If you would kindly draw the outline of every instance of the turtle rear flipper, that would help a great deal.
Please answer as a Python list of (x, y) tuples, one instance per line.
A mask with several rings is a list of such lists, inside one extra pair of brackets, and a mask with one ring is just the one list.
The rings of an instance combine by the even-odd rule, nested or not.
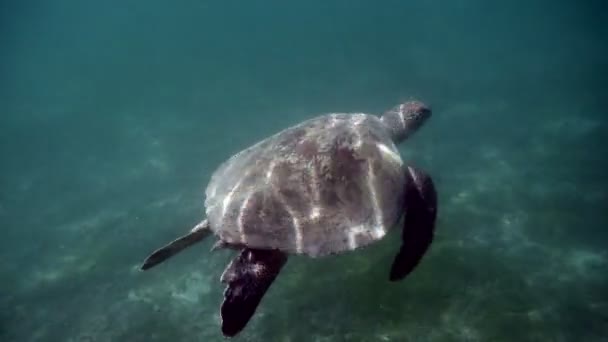
[(141, 270), (146, 270), (162, 262), (186, 248), (206, 238), (211, 232), (208, 221), (205, 219), (198, 224), (187, 234), (158, 249), (147, 257), (141, 267)]
[(245, 327), (255, 311), (262, 298), (276, 277), (287, 260), (287, 255), (277, 250), (250, 249), (246, 248), (227, 266), (221, 277), (221, 282), (226, 283), (227, 287), (224, 293), (224, 300), (221, 306), (222, 332), (227, 337), (235, 336)]
[(411, 167), (407, 167), (405, 196), (406, 210), (402, 235), (402, 245), (393, 263), (390, 274), (390, 281), (396, 281), (401, 280), (413, 270), (418, 264), (429, 247), (433, 239), (437, 209), (437, 197), (436, 190), (431, 177), (422, 171)]

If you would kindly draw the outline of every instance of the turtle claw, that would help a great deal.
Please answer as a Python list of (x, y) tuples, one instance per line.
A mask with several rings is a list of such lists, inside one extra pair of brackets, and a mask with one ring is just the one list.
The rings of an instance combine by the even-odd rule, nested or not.
[(238, 334), (247, 324), (255, 312), (262, 298), (276, 277), (287, 260), (287, 255), (277, 250), (267, 250), (243, 249), (239, 255), (227, 266), (221, 277), (221, 282), (228, 284), (224, 292), (224, 300), (221, 306), (221, 327), (223, 335), (227, 337), (232, 337)]
[(406, 277), (417, 266), (432, 242), (434, 235), (434, 230), (437, 211), (437, 195), (432, 179), (424, 172), (408, 166), (406, 176), (406, 182), (405, 201), (407, 206), (402, 235), (402, 245), (393, 263), (390, 274), (390, 281), (398, 281)]
[(156, 250), (146, 258), (140, 268), (142, 270), (147, 270), (161, 263), (190, 246), (201, 241), (211, 234), (209, 227), (208, 221), (205, 219), (195, 226), (189, 233), (178, 238), (166, 245)]

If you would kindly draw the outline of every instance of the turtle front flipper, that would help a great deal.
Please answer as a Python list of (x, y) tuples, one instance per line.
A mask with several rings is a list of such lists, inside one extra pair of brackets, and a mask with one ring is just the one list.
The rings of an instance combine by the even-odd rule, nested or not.
[(246, 325), (255, 312), (259, 303), (287, 260), (287, 255), (277, 250), (270, 250), (250, 249), (246, 248), (227, 266), (221, 277), (221, 282), (226, 283), (227, 287), (224, 293), (224, 300), (221, 306), (222, 330), (223, 336), (232, 337), (239, 333)]
[(407, 167), (406, 174), (406, 181), (405, 200), (406, 210), (402, 235), (402, 245), (393, 263), (390, 274), (390, 281), (396, 281), (401, 280), (413, 270), (418, 264), (429, 247), (433, 239), (437, 209), (437, 197), (436, 190), (431, 177), (422, 171), (411, 167)]
[(141, 267), (141, 270), (146, 270), (162, 262), (186, 248), (202, 240), (211, 233), (211, 232), (207, 218), (198, 224), (187, 234), (158, 249), (147, 257)]

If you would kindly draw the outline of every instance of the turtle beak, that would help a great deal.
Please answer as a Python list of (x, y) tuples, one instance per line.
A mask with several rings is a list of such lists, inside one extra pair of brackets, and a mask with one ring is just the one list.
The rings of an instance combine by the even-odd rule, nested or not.
[(406, 120), (412, 120), (413, 122), (417, 122), (421, 124), (428, 119), (432, 115), (432, 111), (430, 107), (422, 102), (418, 101), (411, 101), (405, 103), (402, 107), (402, 113), (401, 113)]

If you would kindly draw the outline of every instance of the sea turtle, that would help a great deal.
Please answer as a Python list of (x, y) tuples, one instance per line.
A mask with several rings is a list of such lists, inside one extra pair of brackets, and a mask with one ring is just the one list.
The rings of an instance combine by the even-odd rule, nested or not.
[(212, 176), (206, 191), (206, 217), (188, 233), (152, 253), (140, 267), (145, 271), (213, 233), (218, 239), (213, 248), (230, 248), (240, 251), (222, 273), (221, 282), (227, 284), (221, 309), (222, 331), (225, 336), (234, 336), (242, 330), (253, 315), (263, 296), (286, 262), (289, 253), (318, 257), (351, 251), (381, 239), (403, 216), (402, 245), (393, 262), (389, 279), (393, 281), (402, 279), (416, 267), (433, 239), (438, 197), (433, 182), (425, 172), (403, 163), (395, 144), (405, 140), (431, 116), (431, 109), (419, 101), (408, 101), (387, 111), (381, 117), (360, 113), (334, 113), (318, 116), (279, 132), (236, 154), (219, 166)]

